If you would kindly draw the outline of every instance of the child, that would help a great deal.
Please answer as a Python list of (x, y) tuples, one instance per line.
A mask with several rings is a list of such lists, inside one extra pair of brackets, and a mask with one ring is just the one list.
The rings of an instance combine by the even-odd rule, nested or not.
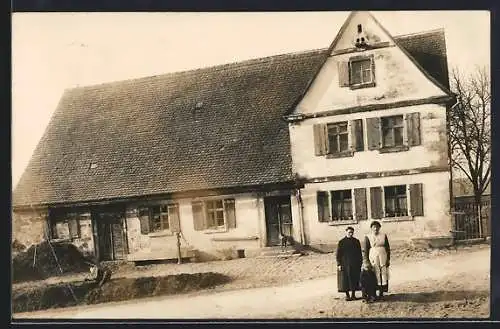
[(374, 302), (376, 297), (377, 281), (374, 271), (371, 267), (363, 267), (360, 278), (360, 282), (362, 290), (362, 294), (363, 302), (370, 303)]

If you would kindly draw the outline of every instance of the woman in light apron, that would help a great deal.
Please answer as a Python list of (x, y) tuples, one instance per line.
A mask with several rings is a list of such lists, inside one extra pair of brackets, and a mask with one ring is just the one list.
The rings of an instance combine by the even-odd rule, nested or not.
[(381, 224), (377, 221), (373, 221), (370, 226), (371, 231), (366, 237), (365, 235), (363, 250), (363, 266), (372, 268), (376, 275), (379, 294), (378, 298), (380, 299), (383, 297), (383, 293), (388, 291), (390, 256), (390, 248), (388, 239), (386, 234), (380, 232)]

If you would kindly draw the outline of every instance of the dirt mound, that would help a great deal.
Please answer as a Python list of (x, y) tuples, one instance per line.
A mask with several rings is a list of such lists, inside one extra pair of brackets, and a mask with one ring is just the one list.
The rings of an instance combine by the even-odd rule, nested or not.
[(13, 272), (12, 274), (13, 282), (30, 281), (44, 279), (53, 276), (61, 275), (59, 268), (54, 256), (53, 251), (54, 251), (63, 273), (76, 273), (90, 270), (89, 267), (85, 262), (85, 258), (73, 244), (67, 243), (52, 243), (53, 252), (51, 246), (45, 241), (37, 245), (33, 245), (26, 251), (18, 253), (13, 259)]
[(76, 302), (68, 286), (64, 284), (50, 285), (44, 287), (32, 288), (30, 287), (14, 289), (12, 295), (12, 312), (27, 312), (51, 308), (65, 307), (77, 305), (92, 304), (129, 300), (136, 298), (140, 298), (181, 293), (203, 289), (230, 282), (230, 277), (222, 274), (211, 272), (202, 273), (170, 275), (161, 277), (123, 278), (113, 279), (100, 287), (95, 282), (83, 282), (71, 284), (71, 288), (76, 298)]

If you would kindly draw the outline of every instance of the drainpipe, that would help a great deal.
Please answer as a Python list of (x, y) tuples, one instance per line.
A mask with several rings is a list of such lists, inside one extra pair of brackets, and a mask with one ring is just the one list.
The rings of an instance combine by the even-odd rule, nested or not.
[(303, 210), (303, 204), (300, 191), (300, 188), (297, 188), (296, 191), (296, 198), (298, 206), (299, 213), (299, 217), (300, 237), (300, 241), (303, 246), (305, 243), (304, 221)]

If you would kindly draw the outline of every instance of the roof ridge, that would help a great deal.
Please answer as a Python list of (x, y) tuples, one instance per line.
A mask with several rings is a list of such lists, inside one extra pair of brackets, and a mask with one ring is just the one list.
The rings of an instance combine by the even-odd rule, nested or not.
[(393, 38), (397, 39), (422, 35), (430, 34), (440, 32), (445, 32), (445, 30), (442, 26), (441, 28), (437, 28), (435, 29), (417, 32), (399, 35), (394, 36)]
[(250, 66), (263, 63), (263, 62), (272, 61), (284, 57), (290, 57), (311, 54), (318, 54), (327, 50), (327, 48), (318, 48), (314, 49), (311, 49), (273, 55), (262, 57), (252, 58), (241, 61), (232, 62), (185, 70), (168, 72), (159, 74), (127, 79), (104, 82), (95, 84), (78, 86), (64, 89), (68, 91), (85, 90), (90, 90), (118, 84), (129, 83), (138, 83), (136, 82), (147, 80), (158, 77), (163, 77), (179, 75), (187, 75), (197, 73), (201, 71), (218, 70), (229, 67), (241, 67)]

